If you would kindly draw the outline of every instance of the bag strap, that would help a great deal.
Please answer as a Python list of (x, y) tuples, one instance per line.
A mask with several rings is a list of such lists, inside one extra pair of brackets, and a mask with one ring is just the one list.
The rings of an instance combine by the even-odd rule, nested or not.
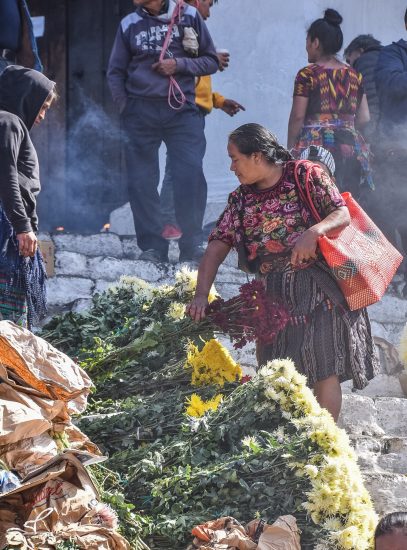
[[(295, 166), (294, 171), (295, 179), (300, 197), (303, 203), (307, 205), (317, 223), (319, 223), (322, 219), (316, 208), (311, 194), (309, 181), (313, 167), (313, 165), (310, 161), (304, 160), (300, 160), (295, 162)], [(300, 170), (303, 165), (306, 171), (305, 174), (305, 181), (301, 184), (300, 177)]]

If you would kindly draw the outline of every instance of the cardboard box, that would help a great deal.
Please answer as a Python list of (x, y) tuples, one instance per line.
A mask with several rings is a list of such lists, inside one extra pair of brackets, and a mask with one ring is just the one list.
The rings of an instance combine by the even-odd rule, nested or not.
[(50, 278), (55, 276), (55, 246), (52, 240), (39, 240), (39, 246), (45, 262), (47, 276)]

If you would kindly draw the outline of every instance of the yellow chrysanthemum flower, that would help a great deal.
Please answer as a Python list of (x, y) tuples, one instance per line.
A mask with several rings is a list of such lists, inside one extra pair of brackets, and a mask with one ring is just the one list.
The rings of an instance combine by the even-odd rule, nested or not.
[(212, 339), (206, 342), (202, 350), (199, 350), (193, 343), (189, 343), (187, 350), (187, 360), (184, 367), (192, 369), (191, 382), (193, 386), (200, 386), (208, 384), (213, 384), (222, 386), (227, 382), (234, 382), (242, 378), (243, 373), (241, 367), (233, 359), (227, 349), (223, 346), (216, 339)]
[(216, 395), (213, 399), (207, 401), (203, 401), (200, 396), (196, 394), (192, 394), (190, 398), (187, 398), (186, 405), (187, 403), (186, 414), (192, 417), (198, 418), (203, 416), (208, 410), (216, 411), (220, 404), (223, 399), (223, 395), (221, 394)]

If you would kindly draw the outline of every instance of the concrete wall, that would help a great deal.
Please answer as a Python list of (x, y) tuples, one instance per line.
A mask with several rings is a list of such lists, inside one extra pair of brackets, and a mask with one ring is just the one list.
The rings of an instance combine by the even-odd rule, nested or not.
[(210, 192), (210, 200), (224, 199), (237, 184), (229, 169), (226, 147), (228, 133), (239, 125), (248, 122), (259, 122), (270, 128), (285, 144), (293, 83), (297, 71), (308, 63), (305, 48), (306, 30), (311, 22), (322, 15), (325, 8), (330, 7), (338, 10), (344, 18), (343, 29), (346, 45), (358, 34), (371, 33), (385, 44), (406, 36), (403, 17), (407, 4), (404, 0), (284, 0), (219, 0), (212, 10), (208, 25), (217, 47), (230, 49), (231, 63), (228, 70), (214, 76), (214, 88), (227, 97), (235, 99), (244, 105), (248, 111), (231, 119), (222, 111), (215, 111), (207, 120), (207, 135), (208, 145), (205, 166)]

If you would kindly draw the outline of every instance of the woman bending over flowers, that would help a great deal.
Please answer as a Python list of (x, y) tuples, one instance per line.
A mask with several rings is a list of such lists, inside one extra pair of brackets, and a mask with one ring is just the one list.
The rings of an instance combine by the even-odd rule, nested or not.
[(259, 124), (246, 124), (233, 132), (229, 137), (228, 152), (231, 159), (231, 168), (241, 184), (229, 197), (228, 203), (209, 239), (209, 244), (200, 265), (195, 296), (188, 308), (189, 315), (196, 321), (203, 319), (208, 302), (208, 294), (220, 265), (226, 257), (231, 248), (237, 248), (241, 260), (242, 254), (251, 270), (263, 280), (268, 293), (280, 300), (290, 312), (290, 322), (278, 335), (272, 344), (256, 346), (259, 365), (276, 358), (291, 357), (300, 372), (305, 374), (321, 406), (325, 407), (336, 420), (340, 412), (342, 396), (340, 382), (353, 378), (355, 388), (362, 389), (376, 373), (377, 363), (368, 315), (365, 309), (350, 311), (343, 295), (318, 249), (318, 237), (336, 234), (350, 223), (349, 212), (338, 190), (326, 172), (317, 164), (313, 165), (310, 180), (312, 199), (323, 220), (316, 224), (307, 205), (301, 201), (295, 178), (295, 170), (302, 185), (306, 169), (304, 165), (293, 160), (289, 152), (279, 144), (273, 134)]

